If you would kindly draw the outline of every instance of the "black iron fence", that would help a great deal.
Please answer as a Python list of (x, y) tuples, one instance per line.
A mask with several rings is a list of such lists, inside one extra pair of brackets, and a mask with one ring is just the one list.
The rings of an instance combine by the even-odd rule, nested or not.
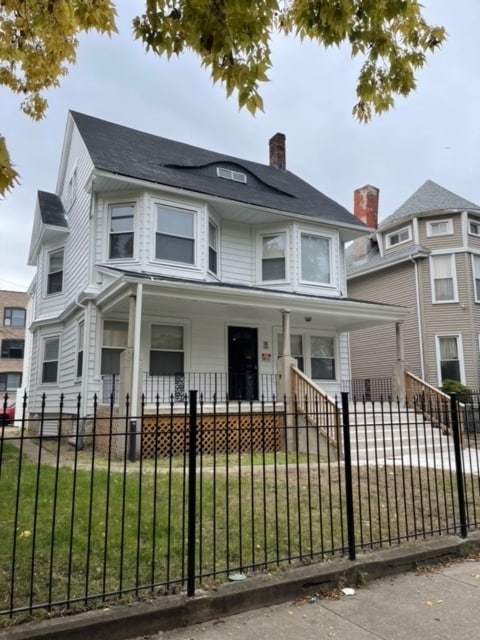
[(192, 391), (180, 405), (172, 399), (169, 409), (144, 403), (135, 416), (126, 403), (120, 412), (113, 400), (107, 405), (95, 401), (86, 416), (79, 413), (65, 415), (63, 398), (58, 402), (56, 437), (46, 436), (41, 421), (53, 418), (40, 409), (31, 415), (27, 397), (15, 424), (3, 428), (0, 443), (0, 494), (2, 502), (0, 521), (0, 600), (4, 616), (22, 616), (43, 608), (58, 612), (100, 606), (106, 601), (186, 591), (191, 596), (200, 584), (206, 588), (221, 580), (242, 578), (299, 562), (317, 562), (339, 554), (354, 558), (357, 551), (449, 534), (465, 536), (480, 524), (478, 403), (465, 408), (452, 399), (447, 406), (430, 406), (430, 415), (449, 413), (451, 435), (444, 433), (437, 420), (425, 420), (423, 408), (415, 404), (405, 407), (394, 402), (349, 404), (346, 392), (336, 405), (343, 434), (341, 446), (334, 447), (325, 426), (318, 430), (320, 408), (301, 402), (302, 411), (297, 411), (295, 401), (207, 403)]

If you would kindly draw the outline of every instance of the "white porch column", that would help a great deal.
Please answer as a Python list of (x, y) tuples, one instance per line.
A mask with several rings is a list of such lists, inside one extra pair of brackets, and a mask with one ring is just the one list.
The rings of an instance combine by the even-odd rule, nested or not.
[(291, 385), (291, 366), (296, 364), (296, 360), (291, 356), (290, 321), (290, 310), (284, 309), (282, 312), (282, 333), (283, 337), (282, 354), (278, 359), (277, 364), (277, 398), (281, 403), (285, 397), (287, 410), (286, 421), (286, 437), (288, 449), (291, 450), (294, 445), (295, 440), (292, 428), (294, 424), (293, 416), (294, 408)]
[(140, 368), (141, 321), (143, 296), (143, 286), (140, 282), (137, 286), (135, 294), (131, 294), (129, 302), (128, 335), (126, 349), (122, 352), (120, 360), (121, 374), (120, 378), (121, 382), (119, 389), (119, 407), (123, 408), (127, 394), (129, 395), (130, 415), (135, 416), (139, 414), (140, 408), (139, 397), (140, 399), (139, 387), (141, 383)]
[(397, 359), (393, 366), (392, 377), (392, 390), (393, 400), (399, 399), (401, 404), (405, 403), (406, 392), (405, 387), (405, 361), (403, 337), (402, 326), (401, 322), (395, 322), (396, 344), (396, 349)]

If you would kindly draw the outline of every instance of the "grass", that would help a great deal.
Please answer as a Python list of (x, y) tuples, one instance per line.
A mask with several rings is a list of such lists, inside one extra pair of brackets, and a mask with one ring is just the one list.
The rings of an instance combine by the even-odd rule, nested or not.
[[(33, 608), (49, 602), (78, 601), (79, 606), (92, 606), (92, 598), (105, 594), (126, 595), (165, 591), (180, 587), (185, 576), (187, 527), (186, 506), (189, 479), (183, 471), (183, 458), (153, 461), (126, 466), (100, 461), (92, 466), (92, 452), (64, 453), (51, 449), (52, 455), (67, 466), (44, 465), (20, 456), (15, 446), (4, 444), (0, 470), (0, 541), (0, 609)], [(298, 562), (310, 562), (344, 550), (347, 545), (343, 470), (336, 465), (326, 465), (317, 459), (273, 454), (202, 458), (196, 489), (196, 571), (205, 584), (232, 571), (259, 571)], [(458, 513), (455, 479), (448, 473), (398, 467), (354, 468), (353, 488), (356, 543), (364, 548), (375, 548), (389, 540), (398, 542), (438, 533), (454, 532)], [(475, 519), (480, 505), (477, 486), (472, 481), (467, 498), (470, 518)]]

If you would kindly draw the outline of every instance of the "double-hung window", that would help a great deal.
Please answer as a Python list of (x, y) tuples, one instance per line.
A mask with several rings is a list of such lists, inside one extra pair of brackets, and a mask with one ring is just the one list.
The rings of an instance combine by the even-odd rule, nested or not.
[(26, 310), (23, 308), (8, 307), (4, 309), (4, 326), (7, 326), (15, 328), (21, 328), (25, 327)]
[(335, 361), (334, 338), (326, 336), (310, 336), (311, 362), (311, 377), (314, 379), (331, 380), (335, 380), (336, 376), (335, 365)]
[(157, 225), (155, 255), (156, 259), (192, 265), (195, 264), (195, 213), (184, 209), (169, 207), (157, 204)]
[(472, 255), (472, 262), (473, 280), (475, 301), (480, 303), (480, 256)]
[(218, 229), (216, 225), (211, 221), (209, 221), (208, 228), (208, 270), (212, 273), (217, 275), (218, 269), (218, 259), (217, 261), (218, 253)]
[(8, 359), (23, 359), (24, 355), (24, 340), (22, 339), (14, 340), (16, 339), (6, 339), (2, 340), (1, 349), (1, 357)]
[(52, 337), (44, 340), (43, 351), (42, 374), (42, 383), (56, 383), (58, 378), (59, 345), (59, 337)]
[(59, 293), (63, 290), (64, 255), (64, 251), (63, 248), (49, 253), (48, 256), (47, 292), (48, 295)]
[(128, 323), (105, 320), (103, 330), (103, 340), (101, 362), (101, 375), (120, 375), (120, 357), (123, 350), (127, 347), (128, 333)]
[(286, 276), (286, 237), (285, 233), (266, 235), (262, 236), (262, 281), (272, 281), (285, 280)]
[(300, 245), (301, 255), (301, 280), (305, 282), (309, 282), (317, 284), (331, 284), (331, 242), (330, 238), (302, 232)]
[[(14, 391), (21, 386), (22, 380), (22, 374), (18, 372), (6, 372), (4, 373), (0, 373), (0, 392), (5, 392)], [(3, 397), (0, 401), (0, 406), (3, 401)]]
[(432, 297), (434, 303), (453, 302), (457, 300), (455, 264), (455, 258), (453, 254), (447, 255), (439, 255), (431, 256), (430, 260), (432, 275)]
[(171, 375), (180, 374), (184, 372), (184, 327), (180, 325), (152, 325), (151, 330), (150, 369), (150, 375), (166, 376)]
[(109, 253), (109, 259), (117, 259), (132, 258), (134, 251), (134, 213), (135, 205), (132, 203), (123, 203), (110, 205)]
[(459, 344), (459, 335), (453, 335), (451, 336), (437, 336), (437, 355), (440, 378), (441, 382), (448, 380), (462, 381), (461, 360), (460, 358), (461, 348)]
[[(291, 334), (290, 337), (290, 355), (297, 360), (297, 365), (300, 370), (304, 372), (304, 365), (303, 342), (303, 335)], [(278, 336), (278, 355), (281, 356), (283, 352), (283, 334), (280, 333)]]

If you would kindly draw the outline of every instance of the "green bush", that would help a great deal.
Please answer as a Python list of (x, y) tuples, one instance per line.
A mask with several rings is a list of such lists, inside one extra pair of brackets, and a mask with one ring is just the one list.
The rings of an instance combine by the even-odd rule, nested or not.
[(468, 403), (472, 401), (472, 390), (461, 383), (455, 380), (444, 380), (442, 384), (441, 389), (444, 393), (449, 393), (447, 394), (455, 393), (459, 401), (464, 403)]

